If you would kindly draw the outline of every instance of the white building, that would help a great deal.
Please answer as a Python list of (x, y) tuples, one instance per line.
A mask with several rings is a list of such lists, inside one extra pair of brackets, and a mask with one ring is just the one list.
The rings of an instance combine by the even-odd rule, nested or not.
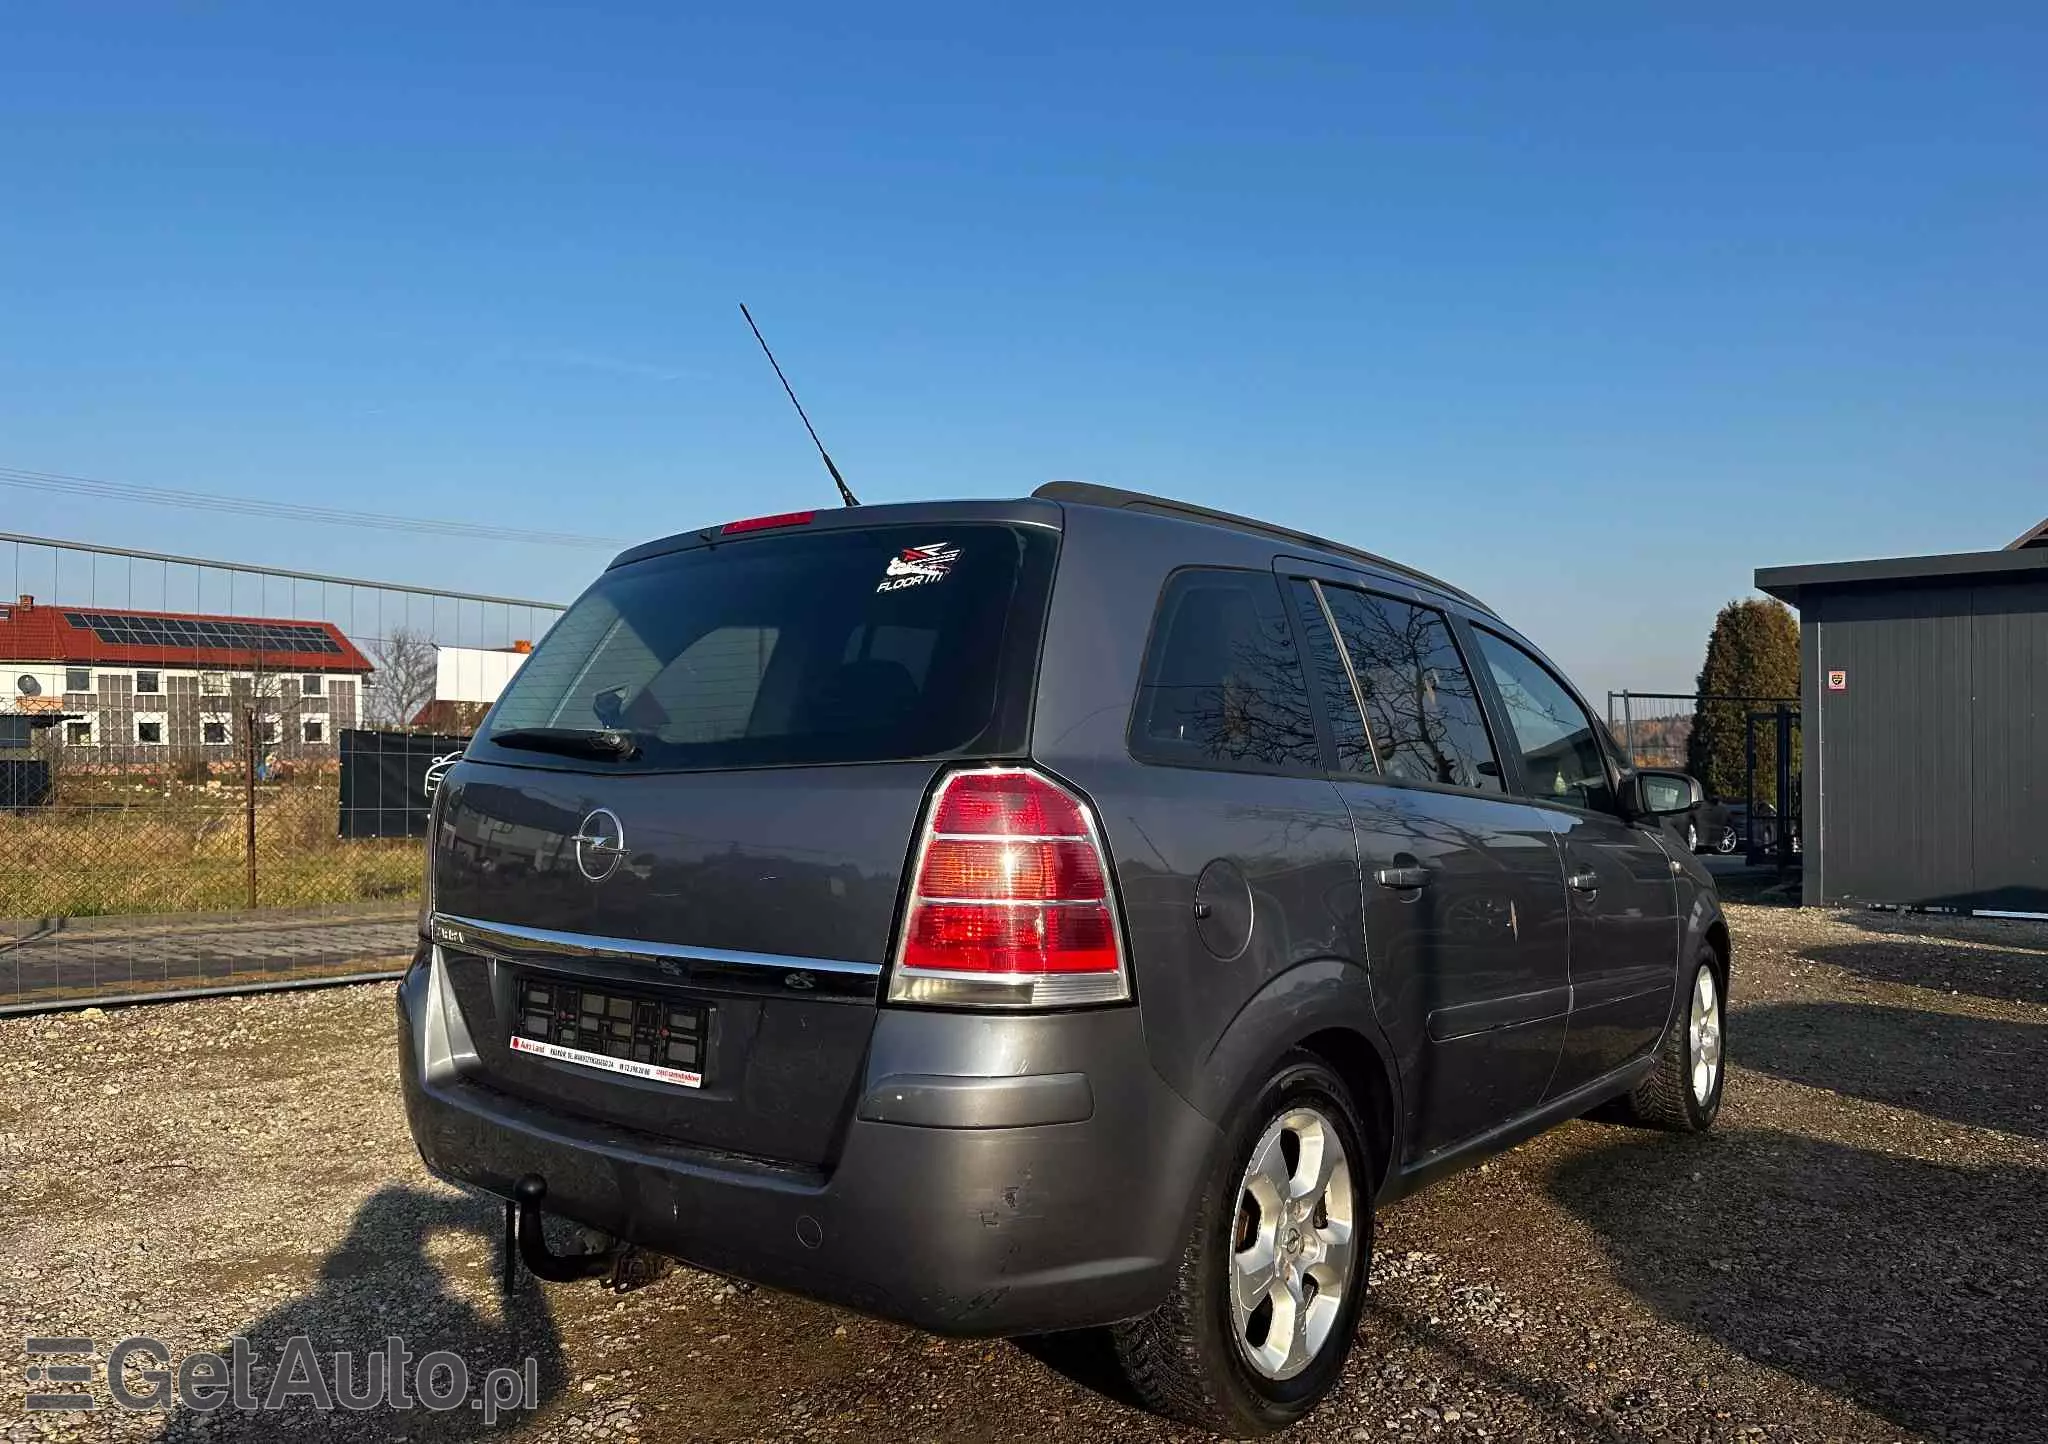
[(333, 623), (38, 604), (30, 595), (0, 605), (0, 709), (66, 714), (58, 734), (64, 746), (120, 749), (130, 755), (164, 747), (227, 751), (246, 737), (252, 711), (257, 742), (288, 754), (333, 752), (339, 730), (359, 725), (363, 685), (373, 666)]

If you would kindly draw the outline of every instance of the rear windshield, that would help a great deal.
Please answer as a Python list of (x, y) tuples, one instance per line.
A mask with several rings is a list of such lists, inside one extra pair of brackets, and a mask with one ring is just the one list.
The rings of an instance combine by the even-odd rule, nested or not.
[(584, 760), (489, 745), (493, 760), (598, 770), (672, 770), (898, 760), (1021, 752), (1057, 535), (1042, 527), (974, 524), (779, 533), (659, 556), (607, 572), (569, 609), (525, 663), (490, 714), (485, 741), (516, 728), (624, 729), (640, 746), (631, 761)]

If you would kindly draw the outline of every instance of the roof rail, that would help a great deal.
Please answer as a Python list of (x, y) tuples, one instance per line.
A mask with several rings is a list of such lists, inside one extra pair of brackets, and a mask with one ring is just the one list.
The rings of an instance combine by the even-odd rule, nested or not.
[(1440, 591), (1491, 615), (1494, 611), (1470, 593), (1423, 571), (1318, 535), (1191, 503), (1087, 482), (1055, 480), (1042, 485), (1031, 494), (1036, 498), (1140, 511), (1223, 526), (1249, 534), (1306, 545), (1351, 559)]

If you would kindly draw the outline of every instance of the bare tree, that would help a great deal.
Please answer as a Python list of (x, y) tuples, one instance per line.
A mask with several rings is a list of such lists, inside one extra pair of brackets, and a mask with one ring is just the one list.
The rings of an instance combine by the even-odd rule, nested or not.
[(1480, 785), (1472, 770), (1487, 737), (1476, 694), (1440, 614), (1396, 600), (1335, 588), (1325, 591), (1359, 681), (1369, 727), (1384, 769), (1396, 777), (1469, 787)]
[(392, 728), (408, 728), (435, 697), (438, 663), (436, 646), (426, 634), (401, 626), (372, 646), (376, 666), (365, 718), (374, 725)]
[(252, 726), (257, 754), (265, 755), (283, 745), (286, 716), (297, 693), (298, 674), (282, 670), (277, 659), (260, 650), (251, 653), (244, 669), (236, 669), (227, 685), (233, 702), (229, 728), (239, 752), (246, 753), (250, 747)]
[(432, 721), (434, 730), (461, 736), (472, 735), (480, 728), (491, 704), (480, 701), (441, 701), (433, 708)]

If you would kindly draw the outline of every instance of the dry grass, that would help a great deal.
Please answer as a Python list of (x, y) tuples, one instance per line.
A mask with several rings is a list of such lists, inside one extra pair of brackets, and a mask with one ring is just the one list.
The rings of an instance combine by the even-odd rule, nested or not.
[[(117, 803), (66, 804), (40, 812), (0, 814), (0, 918), (74, 917), (235, 910), (248, 907), (245, 819), (241, 792), (174, 786), (166, 790), (131, 791)], [(271, 908), (403, 899), (418, 895), (423, 849), (418, 839), (344, 840), (337, 835), (337, 798), (331, 786), (308, 784), (258, 789), (256, 846), (258, 907)]]

